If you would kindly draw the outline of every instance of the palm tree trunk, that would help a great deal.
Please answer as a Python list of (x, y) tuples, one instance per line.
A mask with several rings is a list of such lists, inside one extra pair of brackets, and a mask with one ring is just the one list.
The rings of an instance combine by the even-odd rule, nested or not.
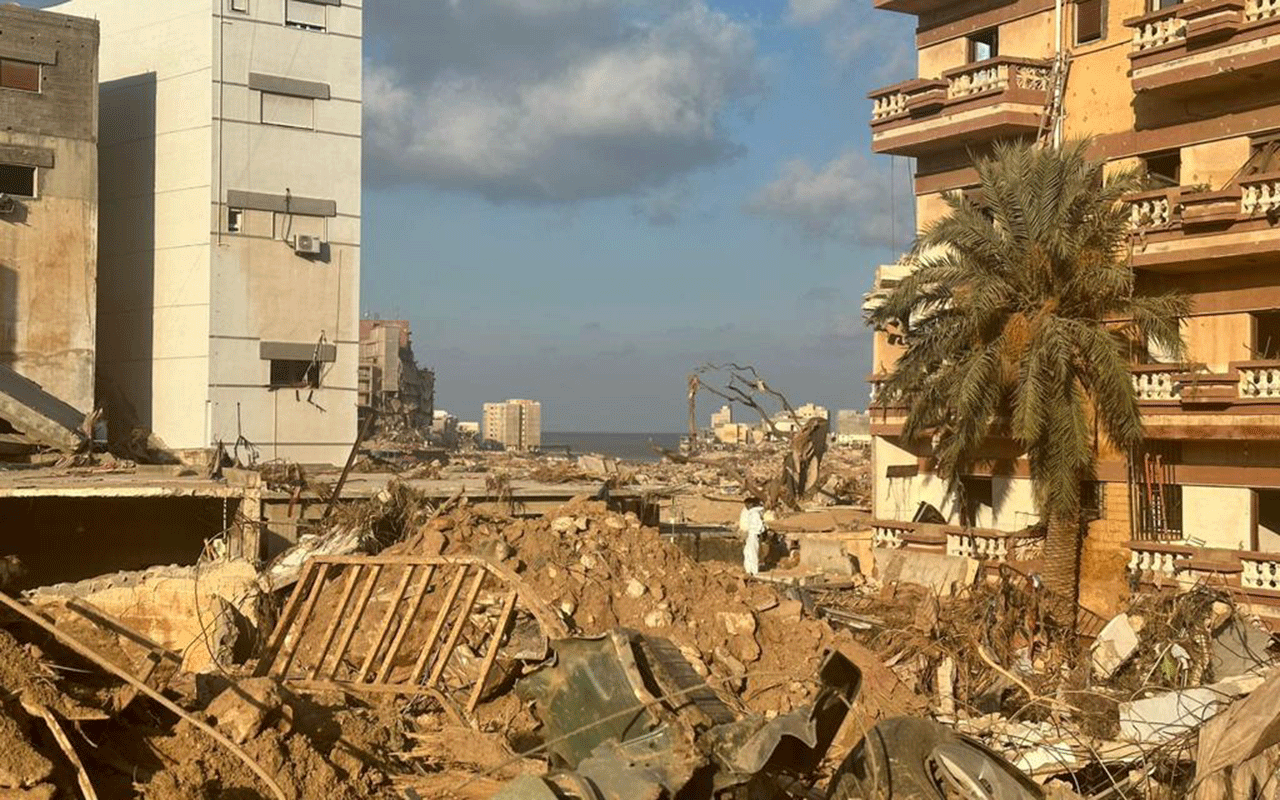
[(1079, 515), (1060, 514), (1049, 518), (1044, 549), (1045, 562), (1043, 574), (1046, 588), (1052, 593), (1054, 600), (1054, 609), (1061, 623), (1074, 627), (1076, 615), (1075, 610), (1079, 595), (1079, 572), (1082, 546), (1081, 527)]

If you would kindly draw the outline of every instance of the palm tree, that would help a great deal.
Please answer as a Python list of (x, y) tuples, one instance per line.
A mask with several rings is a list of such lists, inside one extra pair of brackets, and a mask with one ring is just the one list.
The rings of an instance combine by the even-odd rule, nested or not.
[(882, 388), (878, 404), (907, 407), (904, 438), (932, 437), (938, 471), (954, 493), (964, 493), (959, 478), (983, 457), (983, 444), (995, 436), (1014, 440), (1027, 456), (1037, 509), (1046, 527), (1044, 580), (1065, 611), (1078, 601), (1082, 537), (1081, 484), (1094, 477), (1100, 433), (1121, 453), (1129, 454), (1142, 438), (1142, 423), (1129, 369), (1134, 354), (1150, 343), (1181, 360), (1184, 350), (1179, 321), (1189, 312), (1189, 300), (1178, 294), (1138, 295), (1127, 252), (1129, 224), (1123, 196), (1143, 188), (1140, 175), (1127, 171), (1105, 176), (1103, 164), (1087, 158), (1088, 141), (1077, 141), (1054, 150), (1025, 143), (998, 144), (992, 156), (977, 161), (980, 192), (947, 194), (948, 213), (923, 232), (911, 254), (918, 267), (891, 292), (869, 320), (879, 328), (899, 328), (906, 349)]

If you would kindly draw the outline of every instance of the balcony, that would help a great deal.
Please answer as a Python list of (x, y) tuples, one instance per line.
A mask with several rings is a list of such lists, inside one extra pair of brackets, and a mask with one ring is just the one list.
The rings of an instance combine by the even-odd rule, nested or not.
[(940, 524), (875, 519), (872, 523), (874, 546), (883, 549), (907, 549), (931, 552), (944, 552), (949, 555), (966, 557), (995, 564), (1012, 561), (1024, 561), (1040, 557), (1044, 532), (1036, 527), (1014, 532)]
[(1133, 244), (1131, 263), (1135, 268), (1168, 271), (1191, 271), (1246, 266), (1265, 263), (1280, 255), (1280, 171), (1244, 177), (1225, 189), (1213, 191), (1200, 187), (1176, 187), (1135, 194), (1128, 197)]
[(1280, 360), (1233, 361), (1224, 373), (1210, 373), (1201, 367), (1160, 364), (1141, 365), (1133, 368), (1133, 383), (1143, 415), (1147, 435), (1154, 439), (1280, 440)]
[(918, 79), (883, 88), (868, 95), (873, 103), (871, 126), (873, 152), (898, 155), (916, 156), (942, 150), (956, 149), (995, 139), (1037, 134), (1042, 123), (1051, 74), (1051, 64), (1045, 61), (1002, 56), (949, 70), (938, 79)]
[(1180, 4), (1126, 20), (1125, 25), (1135, 30), (1130, 55), (1130, 76), (1135, 91), (1156, 93), (1177, 98), (1210, 92), (1229, 91), (1280, 79), (1280, 41), (1275, 37), (1280, 31), (1280, 0), (1200, 0)]
[(1274, 630), (1280, 630), (1280, 553), (1209, 548), (1178, 542), (1131, 541), (1128, 545), (1131, 554), (1128, 569), (1131, 575), (1142, 582), (1159, 586), (1192, 586), (1201, 583), (1232, 589)]

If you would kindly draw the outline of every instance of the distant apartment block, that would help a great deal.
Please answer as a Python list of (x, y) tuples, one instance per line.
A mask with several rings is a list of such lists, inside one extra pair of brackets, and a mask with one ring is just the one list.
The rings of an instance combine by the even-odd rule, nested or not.
[(716, 430), (722, 427), (733, 423), (732, 407), (728, 405), (723, 405), (719, 411), (712, 413), (710, 421), (712, 430)]
[(0, 4), (0, 362), (84, 414), (94, 408), (94, 392), (97, 276), (98, 172), (98, 25), (95, 20)]
[(791, 433), (803, 426), (810, 419), (818, 419), (829, 420), (829, 412), (827, 408), (811, 403), (807, 403), (794, 409), (794, 416), (786, 411), (780, 412), (773, 417), (774, 426), (779, 432)]
[(519, 450), (531, 450), (541, 446), (541, 404), (536, 401), (513, 399), (502, 403), (484, 403), (482, 421), (484, 441), (500, 444), (508, 449)]
[(425, 432), (433, 427), (434, 407), (434, 372), (418, 367), (412, 348), (410, 324), (404, 320), (367, 320), (360, 320), (359, 403), (361, 416), (370, 411), (401, 417), (405, 424)]
[(362, 8), (351, 0), (165, 0), (68, 0), (58, 10), (99, 20), (101, 33), (101, 84), (98, 365), (109, 422), (113, 427), (148, 426), (173, 450), (200, 450), (243, 436), (258, 446), (263, 458), (289, 458), (308, 463), (339, 463), (346, 455), (356, 434), (361, 191)]

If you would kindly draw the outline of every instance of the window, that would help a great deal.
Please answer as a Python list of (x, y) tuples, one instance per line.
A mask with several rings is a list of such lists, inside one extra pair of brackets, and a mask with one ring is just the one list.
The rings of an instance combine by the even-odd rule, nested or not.
[(0, 87), (38, 93), (40, 89), (41, 68), (39, 64), (9, 59), (0, 59)]
[(1135, 539), (1149, 541), (1182, 540), (1183, 519), (1182, 508), (1182, 486), (1174, 482), (1174, 466), (1181, 462), (1181, 449), (1177, 442), (1159, 442), (1151, 441), (1133, 452), (1129, 458), (1131, 522)]
[(233, 233), (240, 232), (242, 228), (243, 214), (243, 210), (236, 208), (228, 208), (227, 213), (227, 231)]
[(1280, 359), (1280, 311), (1276, 310), (1252, 312), (1254, 331), (1254, 357), (1258, 359)]
[(34, 198), (36, 194), (36, 168), (27, 166), (0, 164), (0, 194), (5, 194), (17, 197)]
[(1273, 132), (1266, 135), (1254, 137), (1251, 142), (1250, 157), (1241, 173), (1241, 178), (1272, 173), (1280, 170), (1280, 134)]
[(1081, 483), (1080, 506), (1082, 519), (1088, 521), (1102, 519), (1105, 515), (1105, 484), (1095, 481), (1086, 481)]
[(998, 41), (998, 29), (992, 28), (968, 36), (968, 57), (970, 63), (982, 61), (999, 56)]
[(326, 6), (320, 3), (310, 2), (306, 0), (285, 0), (285, 22), (287, 26), (309, 30), (324, 31), (326, 27)]
[(1168, 8), (1182, 3), (1184, 0), (1152, 0), (1152, 4), (1151, 6), (1153, 11)]
[(274, 359), (270, 363), (270, 387), (274, 389), (281, 388), (319, 388), (320, 382), (320, 362), (311, 360), (296, 360)]
[(231, 11), (242, 13), (249, 13), (249, 0), (229, 0), (229, 6)]
[(1280, 490), (1254, 489), (1256, 501), (1256, 529), (1254, 539), (1249, 545), (1248, 549), (1270, 552), (1280, 551)]
[(1104, 0), (1078, 0), (1075, 5), (1076, 15), (1075, 40), (1077, 45), (1101, 40), (1104, 36), (1104, 21), (1106, 8)]
[(1159, 187), (1175, 187), (1180, 185), (1181, 154), (1179, 150), (1165, 152), (1147, 155), (1143, 159), (1149, 178)]
[(313, 98), (263, 92), (261, 100), (261, 122), (266, 124), (309, 129), (314, 128), (314, 102)]
[(993, 497), (993, 482), (992, 478), (962, 477), (961, 484), (963, 495), (963, 506), (961, 523), (966, 527), (986, 527), (992, 524), (992, 515), (994, 506)]

